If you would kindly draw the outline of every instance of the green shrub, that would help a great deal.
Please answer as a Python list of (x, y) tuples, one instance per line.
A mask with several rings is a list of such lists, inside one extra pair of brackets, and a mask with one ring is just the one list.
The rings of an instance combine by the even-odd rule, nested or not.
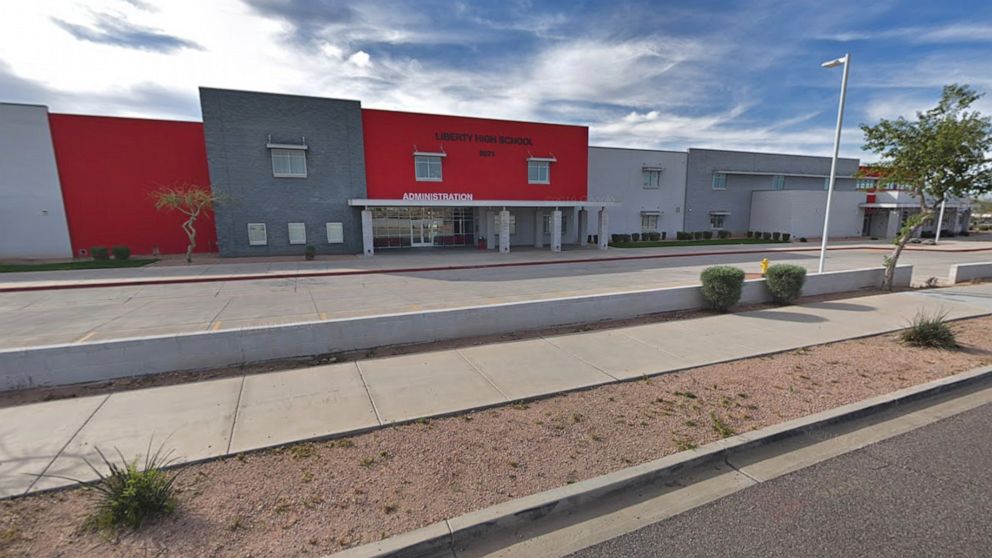
[(773, 232), (772, 235), (772, 239), (775, 241), (779, 241), (781, 238), (781, 233), (779, 232)]
[(640, 233), (633, 233), (630, 235), (633, 242), (637, 242), (641, 240), (641, 236)]
[(743, 270), (729, 266), (714, 266), (705, 269), (701, 274), (702, 294), (704, 300), (709, 307), (721, 311), (725, 311), (735, 304), (740, 301), (745, 274)]
[(790, 264), (776, 264), (768, 267), (766, 274), (766, 285), (771, 294), (774, 301), (781, 304), (789, 304), (799, 297), (806, 278), (806, 268)]
[(752, 231), (747, 231), (747, 238), (753, 238), (754, 236), (754, 232)]
[(109, 250), (105, 247), (101, 246), (95, 246), (90, 248), (90, 253), (91, 257), (95, 260), (110, 260), (110, 254)]
[(111, 248), (112, 253), (115, 260), (127, 260), (130, 258), (131, 252), (129, 247), (124, 245), (118, 245)]
[(946, 312), (927, 314), (919, 311), (907, 328), (901, 332), (900, 337), (903, 342), (912, 346), (927, 348), (953, 349), (958, 347), (954, 334), (946, 323)]
[(681, 231), (677, 233), (677, 240), (690, 240), (692, 239), (692, 235), (690, 233), (683, 231)]
[(314, 260), (316, 254), (316, 250), (315, 246), (311, 245), (307, 245), (305, 249), (305, 260)]
[(761, 239), (762, 237), (762, 233), (758, 231), (755, 231), (753, 234), (755, 239)]
[(159, 516), (171, 514), (175, 510), (176, 500), (174, 483), (179, 473), (167, 473), (163, 469), (171, 464), (170, 452), (163, 455), (161, 446), (153, 454), (150, 443), (142, 468), (138, 468), (138, 459), (128, 462), (118, 450), (119, 463), (112, 462), (100, 450), (96, 450), (107, 469), (105, 473), (86, 460), (86, 464), (97, 474), (97, 480), (83, 483), (84, 488), (97, 492), (99, 499), (96, 512), (90, 519), (92, 526), (102, 529), (125, 527), (137, 530), (145, 521)]
[(805, 237), (800, 237), (798, 241), (804, 243), (807, 242), (807, 238)]
[(782, 241), (785, 242), (789, 242), (791, 235), (790, 233), (782, 233)]
[(703, 239), (704, 235), (705, 234), (701, 231), (697, 231), (692, 233), (693, 237), (694, 238), (692, 239), (699, 240)]
[(703, 238), (707, 240), (712, 239), (713, 235), (713, 232), (711, 231), (703, 231)]
[(768, 232), (763, 232), (762, 235), (762, 239), (765, 240), (771, 240), (772, 236), (772, 233)]

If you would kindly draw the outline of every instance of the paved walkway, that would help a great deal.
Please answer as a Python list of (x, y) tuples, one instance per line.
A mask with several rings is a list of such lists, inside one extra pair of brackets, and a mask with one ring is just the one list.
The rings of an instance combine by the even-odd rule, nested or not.
[(42, 473), (85, 479), (93, 477), (81, 458), (94, 460), (96, 447), (109, 451), (118, 447), (126, 457), (143, 454), (151, 438), (156, 445), (163, 441), (185, 462), (318, 437), (342, 435), (410, 420), (719, 362), (900, 329), (920, 310), (944, 310), (951, 319), (992, 314), (992, 283), (972, 286), (890, 294), (693, 319), (368, 360), (48, 402), (0, 409), (0, 498), (69, 484), (63, 480), (35, 476)]
[[(558, 264), (544, 265), (533, 259), (546, 252), (518, 252), (506, 256), (539, 265), (433, 271), (377, 273), (326, 277), (307, 276), (261, 280), (215, 281), (195, 284), (143, 285), (100, 288), (73, 288), (39, 292), (0, 293), (1, 350), (57, 344), (86, 343), (145, 336), (181, 334), (452, 308), (696, 284), (701, 270), (714, 264), (731, 264), (757, 274), (762, 256), (776, 263), (794, 263), (815, 272), (818, 253), (762, 249), (757, 253), (732, 251), (719, 255), (683, 254), (657, 259), (579, 261), (562, 258)], [(914, 275), (918, 280), (933, 275), (947, 277), (950, 264), (992, 260), (992, 253), (922, 252), (906, 253), (900, 261), (914, 265)], [(828, 270), (876, 267), (881, 264), (881, 251), (846, 250), (829, 253)], [(460, 252), (441, 256), (424, 254), (423, 264), (465, 262)], [(469, 253), (478, 264), (502, 260), (500, 255)], [(278, 262), (252, 265), (303, 267), (307, 262)], [(622, 251), (625, 255), (665, 250), (638, 249)], [(402, 261), (420, 261), (420, 256), (399, 255)], [(368, 261), (392, 261), (393, 255)], [(123, 273), (137, 270), (98, 270)]]
[[(321, 256), (318, 260), (308, 262), (296, 257), (241, 258), (220, 258), (213, 254), (199, 256), (190, 266), (171, 257), (156, 264), (140, 267), (85, 270), (5, 273), (0, 274), (0, 291), (20, 289), (78, 288), (119, 283), (123, 285), (261, 279), (270, 279), (320, 276), (414, 272), (419, 271), (562, 264), (591, 261), (614, 261), (763, 253), (819, 253), (818, 243), (796, 243), (787, 244), (704, 245), (700, 246), (600, 250), (592, 246), (582, 247), (572, 246), (559, 253), (528, 247), (516, 247), (508, 254), (470, 248), (414, 249), (383, 253), (370, 258), (359, 255)], [(911, 245), (907, 247), (907, 253), (962, 254), (992, 252), (992, 241), (981, 239), (943, 241), (939, 246)], [(856, 249), (874, 253), (888, 251), (892, 246), (886, 241), (832, 241), (829, 250), (832, 254)]]

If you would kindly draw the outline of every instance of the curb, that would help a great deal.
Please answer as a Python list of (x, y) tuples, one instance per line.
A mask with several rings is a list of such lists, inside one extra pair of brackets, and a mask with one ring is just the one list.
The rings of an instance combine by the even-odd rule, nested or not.
[(992, 365), (968, 371), (826, 411), (774, 425), (714, 442), (701, 447), (667, 456), (660, 459), (569, 485), (502, 503), (429, 525), (419, 529), (333, 554), (333, 558), (411, 558), (421, 556), (454, 556), (457, 549), (499, 532), (575, 508), (592, 504), (623, 492), (656, 482), (688, 469), (714, 462), (723, 461), (731, 456), (825, 427), (861, 418), (940, 394), (965, 388), (992, 378)]
[[(728, 251), (709, 251), (673, 254), (655, 254), (639, 256), (622, 256), (599, 258), (585, 258), (570, 260), (546, 260), (527, 262), (516, 262), (378, 269), (365, 270), (312, 272), (300, 271), (266, 274), (232, 275), (223, 275), (204, 277), (190, 277), (154, 279), (134, 279), (114, 281), (96, 281), (84, 283), (51, 284), (17, 287), (0, 287), (0, 293), (46, 291), (57, 290), (176, 284), (187, 284), (234, 281), (365, 275), (446, 271), (511, 267), (520, 267), (622, 261), (631, 261), (651, 259), (778, 252), (818, 252), (820, 248), (771, 248)], [(889, 251), (889, 247), (873, 246), (839, 246), (827, 249), (830, 251), (871, 250), (882, 250)], [(953, 250), (913, 249), (907, 247), (905, 251), (973, 252), (992, 251), (992, 248), (980, 248)]]

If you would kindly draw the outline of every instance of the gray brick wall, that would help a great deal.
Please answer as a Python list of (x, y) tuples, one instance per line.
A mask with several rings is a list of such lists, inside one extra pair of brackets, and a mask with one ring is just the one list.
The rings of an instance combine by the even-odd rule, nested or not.
[[(366, 189), (361, 108), (357, 101), (201, 88), (200, 96), (209, 169), (213, 190), (228, 199), (216, 208), (218, 249), (222, 256), (303, 255), (305, 246), (289, 244), (288, 222), (306, 223), (307, 243), (316, 247), (318, 253), (362, 253), (360, 209), (347, 206), (348, 198), (366, 198)], [(266, 146), (270, 135), (274, 143), (300, 143), (305, 136), (307, 146), (307, 178), (273, 178), (270, 152)], [(268, 242), (267, 246), (248, 246), (247, 223), (266, 223)], [(344, 244), (328, 244), (325, 225), (329, 222), (343, 222)]]
[[(725, 229), (735, 233), (744, 233), (749, 229), (750, 207), (753, 190), (772, 190), (772, 174), (798, 174), (829, 175), (831, 157), (820, 157), (689, 148), (687, 162), (685, 212), (685, 231), (710, 231), (710, 211), (726, 211), (730, 213), (725, 220)], [(824, 178), (785, 177), (784, 190), (824, 190)], [(852, 176), (858, 171), (859, 159), (838, 159), (837, 176)], [(726, 190), (713, 190), (712, 185), (712, 175), (719, 171), (731, 171), (726, 177)], [(837, 191), (854, 191), (855, 179), (838, 179), (836, 185)], [(763, 173), (759, 175), (735, 174), (732, 171)]]

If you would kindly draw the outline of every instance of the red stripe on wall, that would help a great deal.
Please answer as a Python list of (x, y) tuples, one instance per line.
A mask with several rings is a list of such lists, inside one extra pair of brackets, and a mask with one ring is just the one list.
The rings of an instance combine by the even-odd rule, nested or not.
[[(162, 212), (155, 210), (151, 192), (163, 186), (184, 183), (206, 186), (210, 185), (202, 123), (114, 117), (50, 114), (49, 119), (74, 255), (79, 256), (80, 250), (98, 246), (128, 245), (135, 254), (151, 254), (156, 247), (161, 254), (183, 253), (188, 242), (181, 228), (183, 217), (179, 212)], [(212, 215), (201, 215), (197, 222), (197, 252), (216, 252), (216, 232)]]

